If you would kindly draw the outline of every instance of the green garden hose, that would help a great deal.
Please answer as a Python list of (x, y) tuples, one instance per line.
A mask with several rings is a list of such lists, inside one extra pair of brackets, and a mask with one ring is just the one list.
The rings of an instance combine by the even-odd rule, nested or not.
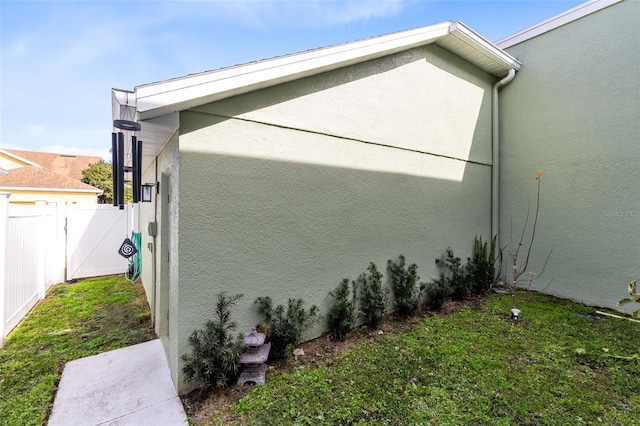
[(142, 262), (141, 251), (141, 233), (132, 232), (131, 241), (137, 250), (135, 254), (129, 258), (129, 266), (125, 274), (126, 279), (133, 283), (137, 282), (140, 277), (142, 267), (141, 260)]

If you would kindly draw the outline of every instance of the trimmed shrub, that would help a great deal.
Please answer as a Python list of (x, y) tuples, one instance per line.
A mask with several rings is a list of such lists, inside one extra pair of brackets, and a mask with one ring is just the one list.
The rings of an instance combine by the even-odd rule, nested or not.
[(183, 371), (187, 380), (192, 381), (202, 390), (213, 388), (224, 388), (237, 379), (240, 369), (240, 357), (244, 349), (244, 343), (240, 336), (233, 336), (232, 332), (236, 327), (236, 323), (230, 320), (230, 309), (243, 294), (239, 294), (229, 297), (223, 292), (218, 295), (215, 315), (216, 319), (206, 323), (204, 329), (194, 331), (187, 341), (192, 352), (181, 357), (184, 362)]
[(462, 266), (460, 258), (455, 256), (453, 251), (449, 246), (443, 259), (436, 259), (436, 264), (441, 268), (445, 278), (448, 282), (451, 289), (451, 297), (455, 300), (461, 300), (467, 297), (471, 294), (472, 280), (464, 267)]
[(433, 310), (440, 310), (444, 303), (451, 298), (452, 291), (449, 280), (444, 273), (440, 273), (439, 279), (432, 279), (430, 283), (421, 285), (421, 290), (423, 290), (426, 295), (426, 305)]
[(361, 310), (367, 323), (373, 327), (377, 327), (385, 316), (387, 300), (388, 290), (382, 283), (383, 274), (378, 271), (375, 264), (372, 261), (367, 269), (369, 273), (364, 273), (360, 275), (356, 281), (356, 287), (360, 290)]
[(391, 281), (391, 287), (395, 300), (395, 306), (399, 314), (407, 316), (413, 314), (417, 310), (419, 305), (420, 293), (417, 281), (419, 277), (417, 274), (417, 265), (414, 263), (407, 266), (404, 255), (400, 255), (397, 263), (389, 259), (387, 269), (390, 275)]
[(318, 307), (314, 305), (307, 311), (304, 308), (304, 301), (301, 299), (289, 299), (286, 313), (283, 305), (278, 305), (274, 310), (271, 297), (258, 297), (255, 302), (259, 304), (259, 312), (264, 316), (265, 321), (257, 327), (267, 334), (267, 341), (271, 342), (271, 348), (269, 356), (270, 360), (285, 358), (291, 355), (293, 350), (301, 341), (303, 333), (314, 323), (318, 322), (321, 317)]
[(330, 310), (328, 314), (328, 324), (332, 340), (343, 340), (346, 332), (353, 328), (356, 317), (355, 307), (356, 301), (355, 282), (352, 283), (353, 291), (350, 291), (349, 279), (345, 277), (334, 291), (329, 294), (335, 298), (335, 303)]
[(474, 248), (472, 258), (467, 258), (467, 269), (472, 281), (472, 292), (479, 294), (484, 294), (497, 283), (500, 275), (503, 257), (502, 250), (497, 247), (497, 243), (496, 236), (493, 237), (490, 248), (487, 241), (483, 242), (481, 237), (476, 236), (474, 240)]

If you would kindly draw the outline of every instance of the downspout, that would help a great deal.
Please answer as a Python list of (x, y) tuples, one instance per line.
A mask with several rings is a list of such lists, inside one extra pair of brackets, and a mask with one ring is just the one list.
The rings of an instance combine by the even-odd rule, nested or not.
[(509, 83), (515, 76), (515, 69), (511, 68), (506, 77), (499, 81), (493, 86), (492, 93), (492, 174), (491, 186), (492, 190), (491, 199), (491, 237), (489, 241), (495, 236), (499, 246), (499, 238), (498, 234), (499, 228), (499, 150), (500, 146), (499, 127), (499, 112), (498, 93), (499, 89)]

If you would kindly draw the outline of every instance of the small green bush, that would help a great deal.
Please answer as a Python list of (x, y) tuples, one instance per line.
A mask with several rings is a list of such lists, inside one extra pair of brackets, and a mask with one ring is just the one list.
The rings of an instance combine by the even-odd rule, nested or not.
[(356, 301), (355, 282), (352, 283), (353, 289), (350, 296), (350, 290), (349, 279), (345, 277), (334, 291), (328, 293), (336, 299), (334, 304), (328, 314), (328, 324), (332, 340), (343, 340), (346, 332), (353, 328), (356, 316), (355, 307)]
[(199, 388), (203, 390), (214, 388), (224, 388), (237, 378), (240, 370), (240, 357), (244, 348), (244, 343), (240, 336), (233, 336), (231, 331), (236, 329), (236, 323), (230, 320), (230, 309), (243, 294), (239, 294), (229, 297), (223, 292), (218, 295), (215, 315), (216, 319), (206, 323), (204, 329), (194, 331), (187, 341), (191, 349), (191, 353), (181, 356), (184, 363), (183, 371), (187, 380), (194, 381)]
[[(628, 286), (628, 292), (631, 296), (631, 298), (625, 298), (621, 300), (617, 303), (617, 306), (625, 305), (629, 303), (633, 303), (640, 304), (640, 294), (637, 290), (637, 280), (632, 280)], [(631, 313), (631, 317), (636, 317), (640, 319), (640, 308)]]
[(301, 341), (303, 333), (314, 323), (319, 321), (321, 317), (318, 307), (314, 305), (307, 311), (304, 308), (304, 301), (301, 299), (289, 299), (286, 313), (283, 305), (278, 305), (274, 310), (271, 297), (258, 297), (255, 302), (259, 304), (259, 311), (265, 318), (264, 323), (259, 327), (267, 334), (267, 338), (271, 345), (269, 357), (272, 360), (284, 358), (290, 356), (293, 350)]
[(497, 241), (496, 236), (493, 237), (490, 248), (487, 241), (483, 242), (482, 237), (476, 236), (474, 240), (474, 247), (472, 257), (467, 259), (467, 270), (472, 280), (472, 292), (479, 294), (484, 294), (494, 286), (498, 281), (501, 271), (502, 260), (503, 260), (502, 250), (497, 247)]
[(455, 300), (461, 300), (467, 297), (471, 294), (472, 281), (464, 266), (462, 266), (460, 258), (455, 256), (453, 250), (448, 246), (444, 258), (436, 259), (436, 263), (443, 271), (445, 280), (447, 280), (451, 289), (451, 297)]
[(419, 277), (417, 274), (417, 265), (414, 263), (407, 266), (404, 255), (400, 255), (397, 263), (389, 259), (387, 269), (390, 275), (391, 281), (391, 287), (395, 300), (395, 306), (399, 314), (407, 316), (415, 313), (419, 305), (420, 293), (417, 281)]
[(450, 281), (445, 275), (442, 271), (438, 279), (432, 279), (430, 283), (421, 285), (421, 290), (423, 290), (426, 296), (426, 305), (433, 310), (440, 310), (444, 303), (451, 298), (452, 292)]
[(377, 327), (385, 316), (388, 292), (388, 288), (385, 287), (382, 282), (383, 274), (378, 271), (375, 264), (372, 261), (367, 269), (369, 273), (364, 273), (360, 275), (356, 281), (356, 288), (360, 289), (361, 310), (364, 315), (366, 322), (373, 327)]

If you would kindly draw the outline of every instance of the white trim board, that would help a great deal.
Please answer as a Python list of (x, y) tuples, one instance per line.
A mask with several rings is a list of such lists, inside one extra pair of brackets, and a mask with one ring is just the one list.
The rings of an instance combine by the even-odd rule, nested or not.
[(246, 64), (139, 86), (135, 88), (135, 98), (140, 121), (146, 120), (268, 87), (393, 54), (413, 48), (434, 43), (438, 44), (467, 60), (484, 70), (498, 77), (506, 76), (510, 69), (520, 69), (520, 62), (476, 33), (461, 22), (446, 21), (442, 23), (367, 39)]
[(624, 0), (590, 0), (575, 7), (546, 20), (503, 38), (493, 43), (500, 48), (505, 49), (567, 24), (581, 18), (622, 1)]

